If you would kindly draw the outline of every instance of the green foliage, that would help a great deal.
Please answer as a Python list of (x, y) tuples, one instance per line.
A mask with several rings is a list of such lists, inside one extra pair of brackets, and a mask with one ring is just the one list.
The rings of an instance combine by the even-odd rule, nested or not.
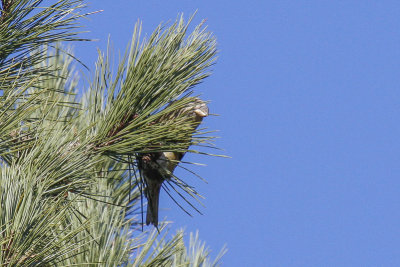
[[(119, 64), (116, 74), (111, 73), (112, 52), (100, 53), (92, 82), (82, 95), (78, 95), (78, 77), (74, 71), (72, 51), (61, 48), (60, 41), (83, 41), (77, 35), (79, 13), (83, 5), (82, 1), (66, 0), (55, 1), (48, 7), (41, 6), (47, 1), (35, 0), (3, 0), (0, 21), (0, 197), (0, 266), (202, 266), (217, 265), (218, 261), (210, 262), (208, 251), (197, 237), (191, 237), (189, 249), (185, 248), (182, 230), (168, 240), (165, 233), (160, 238), (157, 231), (141, 230), (141, 195), (135, 158), (139, 153), (153, 151), (186, 151), (189, 145), (207, 145), (210, 138), (202, 129), (194, 133), (191, 126), (181, 115), (159, 124), (159, 119), (186, 104), (193, 87), (209, 75), (209, 67), (215, 62), (216, 44), (214, 39), (201, 24), (188, 34), (189, 23), (185, 23), (181, 15), (170, 27), (159, 26), (147, 40), (140, 40), (141, 24), (136, 24), (131, 47)], [(197, 198), (198, 192), (177, 177), (173, 177), (172, 182), (192, 197)], [(200, 153), (194, 149), (188, 152)], [(161, 231), (167, 227), (164, 222)]]

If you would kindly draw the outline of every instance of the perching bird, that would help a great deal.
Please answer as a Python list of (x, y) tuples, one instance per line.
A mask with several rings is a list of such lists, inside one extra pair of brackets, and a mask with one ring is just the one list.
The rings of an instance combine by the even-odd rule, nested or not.
[[(144, 178), (145, 182), (145, 187), (144, 191), (148, 202), (146, 220), (146, 225), (152, 224), (156, 227), (158, 227), (158, 213), (160, 189), (165, 179), (171, 178), (173, 172), (179, 162), (183, 157), (185, 153), (181, 152), (173, 152), (165, 151), (167, 152), (150, 153), (143, 155), (139, 158), (139, 167)], [(171, 113), (161, 117), (161, 120), (185, 115), (190, 123), (192, 123), (194, 132), (201, 122), (203, 118), (209, 115), (208, 107), (204, 101), (196, 97), (191, 97), (194, 99), (183, 107)]]

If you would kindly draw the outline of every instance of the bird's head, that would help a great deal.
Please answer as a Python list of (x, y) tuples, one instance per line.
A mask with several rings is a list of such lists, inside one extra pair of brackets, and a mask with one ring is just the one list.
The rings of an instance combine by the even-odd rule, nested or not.
[[(194, 122), (194, 126), (195, 128), (199, 125), (203, 118), (209, 116), (209, 110), (207, 106), (206, 102), (196, 97), (189, 97), (189, 102), (182, 106), (164, 115), (157, 120), (156, 123), (170, 121), (179, 117), (184, 120)], [(177, 102), (173, 102), (169, 105), (173, 105)]]
[(209, 114), (209, 110), (207, 105), (206, 102), (197, 97), (193, 97), (193, 101), (189, 102), (185, 107), (184, 109), (184, 113), (186, 113), (190, 116), (197, 122), (203, 121), (202, 120), (203, 118), (208, 116)]

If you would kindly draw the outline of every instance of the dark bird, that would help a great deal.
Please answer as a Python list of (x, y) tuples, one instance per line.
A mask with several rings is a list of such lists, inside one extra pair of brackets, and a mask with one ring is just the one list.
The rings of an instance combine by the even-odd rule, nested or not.
[[(145, 184), (144, 193), (148, 201), (146, 220), (146, 225), (152, 224), (156, 227), (158, 227), (158, 215), (160, 190), (164, 180), (171, 178), (173, 172), (178, 164), (182, 159), (185, 153), (183, 152), (176, 152), (164, 151), (166, 152), (150, 153), (142, 155), (139, 159), (139, 165)], [(181, 108), (161, 117), (159, 121), (171, 119), (183, 116), (191, 123), (193, 132), (194, 132), (201, 122), (203, 118), (209, 115), (209, 111), (205, 102), (196, 97), (192, 97), (193, 100)]]

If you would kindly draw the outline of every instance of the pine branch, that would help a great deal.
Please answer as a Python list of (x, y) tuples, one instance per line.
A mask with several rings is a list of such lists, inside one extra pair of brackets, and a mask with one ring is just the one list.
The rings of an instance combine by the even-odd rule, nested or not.
[(50, 55), (40, 47), (61, 41), (81, 40), (73, 30), (78, 28), (77, 20), (83, 16), (76, 12), (85, 7), (80, 0), (60, 0), (48, 7), (41, 7), (43, 0), (15, 0), (9, 1), (3, 0), (0, 27), (0, 157), (6, 162), (10, 163), (11, 158), (10, 153), (27, 148), (20, 139), (15, 138), (15, 133), (20, 132), (20, 126), (24, 126), (24, 136), (34, 136), (37, 132), (36, 127), (40, 123), (32, 114), (45, 105), (49, 108), (54, 107), (54, 102), (49, 102), (48, 93), (58, 91), (53, 87), (43, 86), (44, 79), (58, 79), (58, 73), (48, 65), (41, 64), (57, 55)]
[(190, 21), (186, 24), (181, 16), (177, 21), (163, 32), (160, 25), (147, 41), (139, 41), (141, 24), (136, 24), (130, 52), (128, 58), (122, 61), (118, 68), (118, 74), (114, 79), (109, 71), (109, 55), (104, 58), (101, 54), (99, 57), (97, 70), (91, 90), (95, 90), (100, 95), (108, 94), (106, 100), (100, 100), (99, 97), (88, 99), (90, 109), (90, 113), (102, 113), (101, 121), (97, 121), (98, 125), (98, 149), (109, 154), (122, 154), (147, 150), (156, 144), (163, 144), (159, 149), (171, 149), (173, 145), (175, 149), (184, 149), (187, 145), (179, 145), (182, 141), (187, 142), (187, 137), (192, 135), (192, 126), (184, 123), (182, 117), (162, 125), (156, 123), (157, 119), (165, 113), (176, 111), (191, 100), (183, 99), (167, 109), (162, 110), (164, 106), (183, 95), (190, 93), (191, 89), (209, 75), (208, 68), (215, 62), (216, 49), (215, 39), (199, 25), (185, 40)]
[[(200, 260), (187, 256), (180, 233), (167, 242), (166, 236), (156, 243), (157, 233), (142, 232), (140, 214), (142, 187), (139, 180), (131, 180), (132, 173), (138, 175), (137, 165), (133, 165), (141, 154), (168, 151), (202, 153), (192, 149), (188, 150), (190, 145), (204, 145), (214, 137), (204, 136), (204, 130), (195, 131), (198, 124), (189, 121), (184, 113), (170, 116), (192, 101), (191, 89), (209, 75), (209, 68), (215, 62), (216, 46), (214, 38), (201, 24), (188, 35), (189, 22), (185, 23), (181, 15), (170, 27), (159, 26), (147, 40), (140, 40), (140, 23), (136, 26), (130, 50), (119, 65), (115, 77), (111, 74), (110, 51), (104, 56), (100, 53), (94, 80), (80, 100), (76, 95), (77, 80), (71, 67), (72, 58), (69, 52), (54, 43), (61, 41), (82, 40), (77, 35), (77, 20), (84, 15), (76, 13), (84, 6), (80, 0), (60, 0), (48, 7), (42, 7), (42, 0), (1, 0), (0, 29), (0, 158), (0, 197), (3, 205), (0, 211), (0, 265), (16, 266), (85, 265), (124, 266), (133, 262), (146, 265), (205, 262), (209, 255), (199, 246)], [(170, 173), (172, 191), (179, 189), (196, 199), (199, 195), (192, 187)], [(148, 236), (147, 242), (141, 243)]]

